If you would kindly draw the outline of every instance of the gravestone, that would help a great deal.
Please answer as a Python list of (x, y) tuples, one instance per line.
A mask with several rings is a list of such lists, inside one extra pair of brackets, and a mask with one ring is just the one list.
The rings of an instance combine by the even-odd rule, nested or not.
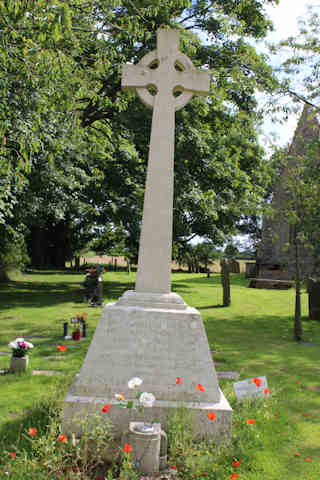
[[(136, 286), (135, 291), (127, 291), (117, 302), (106, 305), (80, 372), (66, 397), (63, 415), (64, 429), (81, 434), (79, 417), (100, 414), (102, 406), (108, 402), (111, 406), (107, 416), (113, 424), (116, 436), (120, 437), (128, 428), (129, 422), (139, 420), (136, 410), (119, 408), (114, 393), (123, 393), (127, 399), (135, 401), (135, 392), (128, 388), (128, 380), (133, 377), (139, 377), (143, 379), (142, 390), (155, 394), (156, 400), (153, 407), (145, 409), (145, 420), (159, 422), (166, 430), (169, 412), (182, 404), (190, 409), (195, 435), (200, 437), (211, 436), (217, 441), (231, 437), (232, 410), (219, 387), (215, 370), (201, 316), (197, 310), (187, 305), (179, 295), (171, 292), (171, 261), (175, 111), (181, 108), (195, 95), (205, 95), (209, 92), (210, 72), (196, 70), (190, 59), (179, 51), (179, 32), (159, 28), (157, 32), (157, 49), (149, 53), (136, 65), (125, 65), (123, 70), (122, 85), (125, 90), (136, 90), (143, 103), (153, 109), (152, 125)], [(207, 415), (208, 411), (216, 412), (216, 422), (209, 421)], [(154, 96), (149, 92), (150, 86), (157, 92)], [(182, 382), (177, 385), (176, 378), (181, 377)]]
[(320, 279), (318, 278), (313, 278), (309, 277), (307, 281), (308, 302), (309, 310), (309, 319), (312, 320), (320, 320)]

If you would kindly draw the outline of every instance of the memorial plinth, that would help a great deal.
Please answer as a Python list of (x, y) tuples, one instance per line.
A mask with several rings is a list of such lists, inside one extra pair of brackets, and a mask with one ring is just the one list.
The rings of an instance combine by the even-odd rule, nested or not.
[[(136, 410), (119, 408), (114, 396), (117, 392), (124, 394), (128, 400), (135, 398), (135, 393), (128, 389), (128, 379), (139, 376), (143, 381), (143, 390), (156, 396), (154, 407), (145, 409), (145, 420), (160, 423), (163, 429), (167, 428), (168, 416), (171, 410), (183, 405), (190, 410), (195, 437), (211, 437), (217, 441), (230, 438), (231, 430), (232, 410), (219, 387), (215, 370), (201, 316), (197, 310), (187, 305), (179, 295), (171, 292), (171, 264), (175, 111), (181, 108), (195, 95), (207, 95), (209, 90), (210, 72), (196, 70), (190, 59), (179, 51), (179, 33), (171, 30), (158, 29), (157, 34), (157, 49), (147, 55), (136, 65), (126, 65), (123, 72), (122, 85), (124, 89), (136, 91), (145, 104), (153, 109), (152, 129), (151, 134), (137, 277), (135, 291), (127, 291), (117, 302), (106, 305), (80, 372), (66, 397), (63, 415), (64, 429), (80, 434), (81, 417), (101, 414), (101, 407), (107, 403), (112, 404), (108, 414), (118, 437), (128, 429), (129, 422), (139, 420)], [(208, 411), (216, 413), (216, 421), (210, 421), (207, 416)], [(151, 85), (157, 93), (153, 97), (148, 89)], [(183, 383), (175, 383), (178, 376)], [(201, 392), (197, 387), (200, 383), (203, 387)], [(178, 91), (182, 94), (175, 97)]]
[[(146, 421), (157, 421), (166, 430), (169, 411), (182, 405), (191, 408), (195, 437), (203, 437), (210, 436), (219, 441), (230, 437), (232, 411), (218, 385), (217, 378), (201, 316), (197, 310), (187, 305), (178, 295), (174, 294), (173, 302), (161, 295), (155, 300), (156, 294), (140, 298), (139, 306), (129, 304), (134, 302), (136, 292), (127, 292), (117, 302), (106, 305), (79, 375), (65, 400), (64, 421), (68, 428), (80, 435), (80, 424), (76, 419), (89, 414), (100, 414), (104, 404), (111, 403), (111, 408), (107, 414), (115, 428), (116, 435), (120, 437), (122, 432), (126, 430), (130, 421), (137, 420), (138, 416), (135, 410), (119, 408), (113, 394), (122, 392), (128, 400), (135, 400), (135, 392), (129, 389), (127, 383), (130, 378), (137, 376), (143, 379), (143, 390), (155, 394), (156, 401), (153, 407), (145, 409)], [(206, 415), (209, 411), (215, 411), (217, 418), (215, 422), (211, 422)], [(203, 393), (197, 389), (198, 383), (204, 387)], [(176, 384), (177, 377), (181, 378), (182, 384)], [(157, 308), (151, 307), (153, 301)]]

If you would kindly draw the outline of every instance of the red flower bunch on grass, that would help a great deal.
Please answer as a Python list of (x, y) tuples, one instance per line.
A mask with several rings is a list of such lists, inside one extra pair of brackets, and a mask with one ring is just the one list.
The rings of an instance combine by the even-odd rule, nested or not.
[(253, 419), (246, 419), (246, 423), (249, 425), (251, 425), (255, 424), (256, 421)]
[(239, 467), (241, 462), (239, 461), (233, 461), (232, 463), (233, 467), (237, 468), (238, 467)]
[(230, 480), (234, 480), (238, 478), (238, 474), (237, 473), (233, 473), (230, 478)]
[(31, 436), (35, 436), (37, 432), (37, 429), (33, 427), (30, 427), (28, 431)]
[(58, 345), (57, 348), (58, 350), (62, 352), (66, 352), (66, 347), (62, 345)]
[(270, 389), (266, 388), (265, 390), (264, 388), (264, 393), (265, 395), (270, 394)]
[(67, 439), (66, 435), (62, 434), (60, 434), (57, 439), (59, 443), (67, 443)]
[(11, 452), (10, 453), (10, 458), (13, 459), (14, 459), (16, 455), (14, 451), (13, 451)]
[(123, 448), (123, 452), (128, 453), (130, 453), (132, 450), (132, 446), (130, 444), (126, 443), (125, 444)]
[(253, 381), (258, 388), (260, 387), (262, 383), (261, 379), (257, 378), (254, 378)]

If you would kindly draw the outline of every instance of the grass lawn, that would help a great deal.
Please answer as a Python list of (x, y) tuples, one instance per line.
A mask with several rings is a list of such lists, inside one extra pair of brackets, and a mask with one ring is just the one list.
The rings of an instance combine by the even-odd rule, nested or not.
[[(307, 294), (302, 294), (304, 340), (316, 345), (298, 345), (293, 340), (294, 290), (280, 291), (249, 289), (243, 275), (232, 275), (231, 306), (223, 309), (219, 274), (214, 275), (209, 279), (203, 274), (173, 273), (173, 290), (180, 294), (188, 304), (198, 309), (204, 321), (210, 346), (218, 370), (239, 371), (241, 379), (266, 375), (271, 393), (271, 397), (257, 403), (236, 404), (232, 380), (220, 380), (220, 385), (234, 409), (233, 438), (223, 465), (212, 478), (228, 480), (235, 471), (240, 479), (277, 480), (281, 478), (315, 480), (320, 478), (320, 322), (307, 320)], [(56, 395), (62, 399), (82, 363), (103, 308), (91, 308), (81, 302), (83, 294), (81, 285), (84, 275), (71, 272), (44, 271), (26, 274), (7, 284), (0, 284), (0, 369), (8, 368), (11, 356), (3, 355), (9, 351), (7, 343), (17, 337), (41, 337), (29, 339), (35, 346), (30, 359), (29, 373), (20, 375), (0, 375), (0, 471), (8, 450), (25, 443), (23, 431), (34, 426), (45, 429), (45, 418), (39, 401)], [(105, 302), (116, 300), (125, 290), (134, 287), (135, 273), (109, 272), (104, 275), (104, 292)], [(63, 323), (84, 311), (88, 314), (88, 338), (80, 342), (63, 341)], [(57, 376), (32, 375), (32, 370), (59, 371)], [(237, 469), (227, 466), (240, 455), (243, 460)], [(193, 457), (205, 459), (205, 453), (200, 449)], [(67, 350), (64, 354), (56, 348), (60, 344), (66, 345)], [(246, 425), (246, 418), (254, 418), (256, 423), (250, 426)]]

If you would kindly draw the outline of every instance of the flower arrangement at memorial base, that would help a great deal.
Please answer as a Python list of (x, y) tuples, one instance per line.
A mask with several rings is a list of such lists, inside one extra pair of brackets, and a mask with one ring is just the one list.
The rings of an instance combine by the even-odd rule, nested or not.
[(24, 338), (18, 338), (8, 343), (8, 347), (12, 349), (12, 353), (10, 367), (10, 371), (14, 373), (15, 372), (24, 372), (27, 370), (29, 362), (29, 358), (28, 354), (30, 350), (34, 347), (32, 343), (25, 341)]

